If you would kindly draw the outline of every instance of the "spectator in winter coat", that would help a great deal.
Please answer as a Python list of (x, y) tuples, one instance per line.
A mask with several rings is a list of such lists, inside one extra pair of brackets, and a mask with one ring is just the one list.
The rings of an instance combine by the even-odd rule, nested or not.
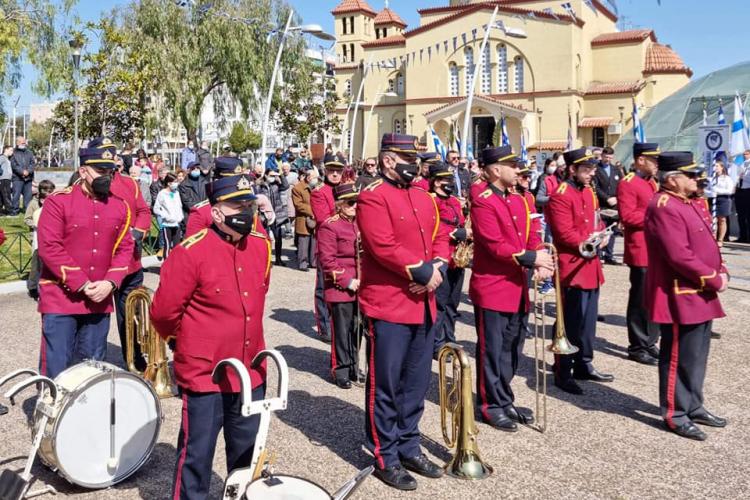
[(214, 160), (213, 156), (210, 151), (209, 144), (207, 141), (202, 141), (199, 148), (196, 152), (196, 159), (201, 165), (201, 169), (206, 175), (210, 177), (211, 172), (212, 168), (213, 170)]
[(289, 190), (289, 185), (285, 177), (281, 175), (278, 171), (268, 170), (265, 175), (256, 180), (256, 193), (264, 195), (268, 198), (271, 203), (275, 215), (273, 223), (269, 225), (269, 233), (272, 234), (275, 241), (275, 264), (282, 266), (284, 265), (281, 259), (281, 255), (283, 239), (283, 227), (288, 220), (288, 211), (283, 194)]
[(12, 215), (18, 215), (20, 212), (20, 201), (22, 195), (25, 208), (31, 203), (32, 194), (32, 185), (34, 177), (34, 169), (36, 161), (32, 152), (27, 149), (27, 143), (25, 137), (19, 136), (16, 140), (16, 147), (11, 158), (12, 180), (12, 206), (11, 211)]
[(207, 199), (206, 186), (211, 181), (207, 173), (204, 174), (201, 168), (201, 163), (194, 161), (187, 165), (187, 174), (185, 180), (180, 183), (179, 192), (185, 214), (187, 216), (193, 206)]

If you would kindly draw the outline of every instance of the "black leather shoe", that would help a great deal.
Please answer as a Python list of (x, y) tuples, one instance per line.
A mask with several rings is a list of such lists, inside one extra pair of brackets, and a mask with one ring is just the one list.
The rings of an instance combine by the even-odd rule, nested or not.
[(330, 334), (323, 334), (325, 335), (320, 335), (320, 339), (322, 342), (330, 344), (332, 339)]
[(555, 380), (555, 386), (565, 392), (576, 395), (580, 395), (585, 394), (583, 390), (572, 378), (567, 380)]
[(707, 435), (701, 430), (692, 422), (688, 422), (670, 430), (679, 436), (694, 440), (703, 441), (707, 439)]
[(512, 405), (505, 409), (506, 416), (512, 420), (520, 424), (533, 424), (535, 421), (533, 413), (530, 409), (524, 408), (518, 408)]
[(574, 378), (581, 380), (587, 380), (599, 382), (610, 382), (614, 381), (614, 376), (610, 374), (605, 374), (597, 371), (595, 368), (591, 367), (587, 372), (574, 372)]
[(650, 355), (658, 360), (660, 356), (660, 351), (658, 347), (656, 346), (652, 346), (647, 349), (647, 351)]
[(429, 478), (438, 478), (444, 475), (444, 470), (436, 464), (428, 459), (426, 455), (423, 453), (414, 457), (402, 459), (401, 464), (408, 470)]
[(355, 376), (350, 377), (351, 382), (355, 385), (360, 386), (364, 386), (366, 382), (366, 377), (364, 373), (360, 371), (359, 371), (357, 375)]
[(344, 389), (351, 389), (352, 386), (351, 381), (347, 380), (338, 379), (334, 382), (339, 388)]
[(690, 415), (689, 418), (695, 423), (712, 427), (722, 428), (726, 426), (728, 422), (728, 420), (724, 418), (716, 416), (707, 411), (705, 411), (702, 413), (694, 415)]
[(0, 404), (0, 415), (4, 415), (8, 413), (9, 410), (8, 407), (2, 404)]
[(611, 259), (604, 259), (604, 263), (608, 265), (617, 266), (618, 266), (622, 265), (622, 263), (613, 258), (609, 258)]
[(382, 469), (375, 468), (373, 475), (388, 485), (399, 490), (409, 491), (417, 489), (417, 481), (404, 468), (400, 466), (389, 467)]
[(654, 357), (646, 351), (637, 351), (639, 352), (629, 353), (628, 355), (628, 359), (644, 365), (649, 365), (653, 366), (658, 364), (658, 359)]
[(274, 264), (275, 266), (286, 267), (286, 264), (280, 260), (278, 260), (274, 262)]
[(719, 333), (715, 332), (712, 331), (710, 335), (711, 338), (714, 339), (719, 339), (723, 336)]
[(484, 420), (484, 422), (496, 429), (506, 432), (517, 432), (518, 428), (517, 424), (513, 420), (503, 413), (503, 414), (494, 415), (490, 420)]

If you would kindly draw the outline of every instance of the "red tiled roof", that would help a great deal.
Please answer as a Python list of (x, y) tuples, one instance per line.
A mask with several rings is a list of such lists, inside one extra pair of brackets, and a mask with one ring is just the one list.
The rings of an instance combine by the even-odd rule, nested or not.
[[(455, 11), (464, 9), (472, 5), (470, 4), (460, 4), (456, 5), (439, 7), (418, 9), (418, 14), (430, 14)], [(595, 7), (607, 17), (614, 21), (617, 21), (617, 16), (613, 13), (599, 0), (593, 0), (592, 2)], [(516, 5), (533, 2), (537, 2), (540, 0), (496, 0), (496, 1), (485, 2), (489, 4), (499, 4), (505, 6)], [(561, 17), (565, 17), (565, 14), (557, 14)], [(533, 11), (536, 13), (539, 11)]]
[(374, 25), (389, 25), (394, 24), (405, 28), (407, 25), (398, 14), (389, 8), (385, 8), (379, 13), (378, 13), (374, 20)]
[(400, 34), (394, 35), (364, 43), (362, 45), (363, 48), (370, 48), (386, 46), (395, 45), (404, 45), (406, 41), (405, 37)]
[(608, 127), (612, 122), (614, 118), (608, 117), (585, 117), (579, 122), (578, 127), (581, 128), (591, 128)]
[(647, 51), (644, 74), (665, 73), (678, 73), (685, 74), (691, 77), (693, 73), (691, 69), (686, 65), (682, 59), (671, 47), (657, 43), (653, 43), (649, 47)]
[(642, 29), (640, 30), (633, 30), (617, 32), (607, 33), (602, 34), (594, 38), (591, 42), (592, 46), (612, 45), (645, 41), (646, 39), (651, 38), (652, 41), (656, 42), (656, 37), (654, 31), (649, 29)]
[(565, 151), (567, 148), (567, 141), (541, 141), (529, 146), (529, 149), (535, 149), (541, 151)]
[(610, 94), (635, 93), (639, 92), (644, 87), (644, 82), (640, 80), (636, 81), (628, 82), (595, 82), (591, 83), (585, 93), (587, 95)]
[(376, 16), (376, 12), (370, 7), (366, 0), (342, 0), (340, 4), (331, 11), (331, 14), (336, 15), (340, 14), (362, 12)]

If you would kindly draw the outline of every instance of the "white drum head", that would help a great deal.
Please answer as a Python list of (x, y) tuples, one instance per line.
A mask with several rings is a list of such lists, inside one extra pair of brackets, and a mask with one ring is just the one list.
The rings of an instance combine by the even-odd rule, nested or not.
[(249, 485), (245, 493), (248, 500), (331, 500), (330, 494), (324, 489), (316, 484), (304, 479), (291, 476), (279, 475), (275, 475), (270, 478), (262, 478), (255, 481)]
[(111, 469), (108, 464), (110, 457), (110, 420), (111, 374), (103, 373), (77, 388), (69, 404), (65, 406), (58, 419), (53, 445), (60, 473), (73, 483), (90, 488), (101, 488), (120, 482), (136, 471), (150, 455), (157, 439), (160, 426), (160, 405), (157, 398), (149, 386), (137, 376), (123, 371), (116, 371), (115, 376), (115, 455), (118, 459), (116, 466)]

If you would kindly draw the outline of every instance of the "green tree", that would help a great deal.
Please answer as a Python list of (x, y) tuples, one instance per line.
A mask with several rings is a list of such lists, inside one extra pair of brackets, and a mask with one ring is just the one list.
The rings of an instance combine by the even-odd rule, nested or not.
[(46, 151), (49, 146), (50, 140), (50, 136), (54, 133), (51, 120), (48, 120), (42, 123), (33, 122), (28, 126), (27, 138), (29, 146), (32, 150), (37, 152)]
[(260, 134), (254, 130), (246, 128), (241, 122), (235, 122), (233, 126), (227, 141), (235, 152), (241, 153), (245, 151), (251, 151), (256, 150), (261, 146), (262, 138)]
[[(277, 104), (275, 119), (284, 133), (295, 136), (299, 141), (305, 143), (314, 135), (321, 137), (326, 133), (331, 134), (338, 134), (341, 130), (340, 120), (334, 112), (338, 102), (335, 85), (332, 79), (323, 77), (314, 77), (307, 79), (297, 79), (285, 86), (282, 100)], [(300, 61), (299, 71), (309, 75), (314, 74), (315, 69), (310, 59)]]

